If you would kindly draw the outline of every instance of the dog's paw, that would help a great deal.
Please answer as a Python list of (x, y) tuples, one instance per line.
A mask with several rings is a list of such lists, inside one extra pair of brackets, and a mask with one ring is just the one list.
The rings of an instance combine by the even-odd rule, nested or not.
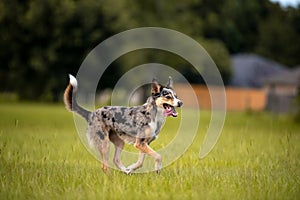
[(131, 168), (129, 167), (125, 168), (127, 167), (123, 167), (122, 166), (121, 171), (128, 175), (132, 175), (134, 170)]
[(127, 169), (122, 170), (125, 174), (130, 175), (132, 175), (134, 170), (130, 168), (125, 168)]
[(159, 169), (155, 169), (155, 172), (158, 174), (160, 174), (161, 170), (161, 168)]
[(161, 171), (162, 169), (162, 163), (160, 162), (156, 162), (155, 165), (155, 170), (158, 175)]

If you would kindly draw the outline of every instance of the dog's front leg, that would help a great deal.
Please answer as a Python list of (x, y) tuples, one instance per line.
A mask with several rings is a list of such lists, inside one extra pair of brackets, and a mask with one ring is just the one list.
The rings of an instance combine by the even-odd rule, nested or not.
[(137, 169), (142, 167), (144, 161), (145, 155), (146, 154), (141, 151), (139, 151), (139, 155), (138, 160), (136, 163), (134, 163), (131, 165), (127, 167), (127, 174), (131, 174)]
[(150, 147), (146, 142), (142, 141), (140, 140), (142, 139), (137, 139), (135, 144), (134, 145), (135, 148), (139, 149), (142, 153), (147, 154), (154, 158), (155, 160), (155, 170), (158, 174), (161, 171), (162, 167), (162, 158), (160, 154), (159, 154)]

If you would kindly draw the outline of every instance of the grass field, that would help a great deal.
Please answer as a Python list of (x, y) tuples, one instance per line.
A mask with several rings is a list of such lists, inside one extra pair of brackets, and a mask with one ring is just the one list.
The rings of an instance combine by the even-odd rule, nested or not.
[[(136, 174), (129, 176), (115, 170), (110, 170), (110, 174), (103, 174), (100, 163), (89, 154), (80, 141), (75, 128), (72, 116), (62, 105), (20, 104), (9, 104), (1, 103), (0, 108), (0, 199), (300, 199), (300, 125), (295, 124), (286, 116), (275, 116), (265, 113), (228, 113), (222, 135), (213, 151), (201, 161), (198, 157), (202, 139), (209, 121), (209, 113), (201, 112), (201, 124), (199, 132), (191, 146), (182, 157), (169, 166), (164, 168), (160, 174), (152, 173)], [(153, 144), (154, 148), (168, 142), (169, 135), (178, 122), (174, 119), (169, 119), (160, 137)]]

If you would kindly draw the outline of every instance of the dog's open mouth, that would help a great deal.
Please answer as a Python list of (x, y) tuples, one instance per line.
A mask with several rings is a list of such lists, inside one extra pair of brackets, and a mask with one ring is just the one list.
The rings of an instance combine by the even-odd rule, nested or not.
[(177, 117), (178, 114), (173, 106), (170, 105), (165, 103), (164, 105), (163, 103), (163, 106), (165, 110), (164, 111), (164, 115), (166, 116), (170, 116)]

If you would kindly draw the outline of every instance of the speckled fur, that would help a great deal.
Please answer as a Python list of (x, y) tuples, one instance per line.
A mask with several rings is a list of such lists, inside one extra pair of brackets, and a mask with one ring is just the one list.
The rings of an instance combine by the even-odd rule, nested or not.
[[(156, 139), (165, 120), (164, 109), (163, 104), (168, 104), (174, 107), (179, 107), (183, 104), (176, 96), (175, 92), (173, 92), (173, 83), (171, 77), (166, 87), (162, 86), (156, 82), (155, 78), (152, 82), (152, 96), (149, 97), (144, 105), (131, 107), (113, 106), (106, 106), (98, 109), (93, 112), (88, 111), (78, 105), (74, 97), (77, 90), (77, 80), (72, 76), (70, 76), (70, 83), (65, 91), (64, 97), (64, 101), (68, 109), (77, 113), (84, 117), (88, 121), (87, 132), (87, 137), (90, 145), (96, 148), (100, 152), (102, 159), (102, 167), (104, 171), (108, 170), (109, 147), (111, 141), (115, 147), (114, 162), (117, 167), (125, 173), (130, 174), (135, 170), (141, 167), (143, 163), (146, 153), (155, 159), (155, 169), (158, 173), (162, 167), (161, 163), (162, 159), (160, 155), (152, 149), (149, 145), (152, 141)], [(137, 162), (127, 167), (123, 165), (120, 159), (120, 155), (125, 143), (133, 144), (140, 152), (139, 157)], [(162, 92), (163, 88), (168, 88), (168, 91), (172, 90), (171, 98), (162, 97), (160, 93)]]

